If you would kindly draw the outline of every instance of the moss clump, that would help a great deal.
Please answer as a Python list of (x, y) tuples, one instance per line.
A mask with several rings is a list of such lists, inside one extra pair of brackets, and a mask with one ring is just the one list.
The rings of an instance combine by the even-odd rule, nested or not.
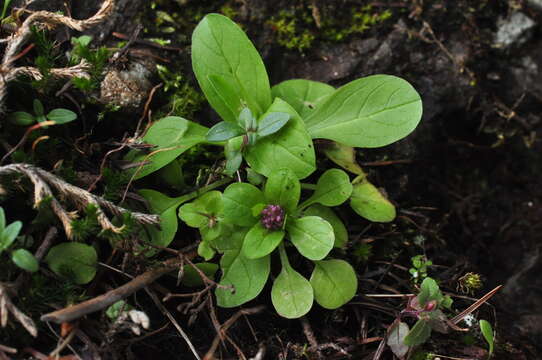
[(288, 49), (294, 49), (301, 52), (311, 47), (317, 41), (339, 42), (347, 40), (351, 35), (360, 34), (390, 18), (392, 14), (390, 10), (376, 11), (369, 5), (358, 8), (337, 9), (335, 5), (325, 5), (317, 9), (312, 5), (302, 3), (285, 10), (281, 10), (278, 15), (271, 18), (267, 23), (275, 33), (277, 43)]

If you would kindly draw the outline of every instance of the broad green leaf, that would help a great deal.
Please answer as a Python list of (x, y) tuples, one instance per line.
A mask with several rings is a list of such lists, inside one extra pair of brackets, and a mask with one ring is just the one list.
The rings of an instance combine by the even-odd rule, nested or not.
[(230, 225), (223, 222), (221, 218), (215, 215), (213, 218), (206, 226), (199, 228), (200, 233), (203, 240), (208, 242), (214, 247), (215, 240), (221, 237), (228, 237), (231, 235), (232, 229)]
[(343, 171), (339, 169), (330, 169), (324, 172), (317, 182), (315, 190), (311, 197), (304, 202), (300, 207), (303, 208), (312, 204), (317, 203), (327, 206), (338, 206), (347, 200), (352, 193), (353, 187), (347, 174)]
[(36, 121), (35, 117), (31, 114), (23, 111), (18, 111), (20, 112), (15, 112), (10, 114), (8, 117), (9, 121), (17, 125), (24, 126), (28, 126), (34, 124)]
[(47, 119), (53, 121), (58, 125), (67, 123), (77, 119), (77, 115), (73, 111), (66, 109), (59, 108), (53, 110), (47, 114)]
[(142, 141), (155, 146), (149, 153), (133, 150), (126, 155), (125, 160), (137, 163), (148, 163), (132, 171), (136, 172), (134, 179), (139, 179), (148, 175), (168, 164), (180, 155), (192, 147), (198, 144), (206, 141), (205, 136), (208, 130), (207, 128), (179, 117), (169, 116), (159, 120), (152, 125), (142, 139)]
[(16, 249), (12, 254), (12, 261), (20, 268), (29, 272), (35, 272), (39, 270), (39, 265), (37, 260), (32, 253), (25, 249)]
[(179, 208), (179, 218), (185, 222), (188, 225), (192, 227), (201, 228), (207, 226), (211, 222), (213, 217), (221, 213), (223, 208), (222, 195), (219, 191), (209, 191), (190, 203), (184, 205)]
[(323, 307), (327, 309), (335, 309), (345, 304), (353, 298), (356, 293), (358, 284), (356, 274), (352, 266), (343, 260), (331, 259), (332, 260), (320, 261), (315, 262), (315, 267), (311, 277), (310, 282), (313, 288), (315, 300)]
[(264, 197), (261, 191), (253, 185), (246, 183), (235, 183), (228, 186), (224, 191), (223, 195), (224, 217), (224, 221), (233, 224), (241, 226), (252, 226), (259, 220), (253, 215), (252, 210), (254, 206), (264, 201)]
[(289, 235), (290, 240), (303, 256), (311, 260), (321, 260), (330, 252), (334, 244), (334, 234), (332, 226), (328, 222), (321, 218), (316, 216), (307, 216), (302, 218), (289, 220), (286, 225), (286, 229)]
[(479, 322), (480, 329), (484, 338), (487, 342), (489, 346), (489, 356), (491, 357), (493, 353), (494, 349), (494, 333), (491, 324), (487, 321), (482, 319)]
[(96, 250), (91, 246), (82, 243), (72, 242), (68, 242), (57, 245), (51, 248), (45, 259), (52, 271), (58, 275), (66, 278), (77, 284), (85, 284), (90, 282), (94, 277), (96, 273), (97, 255)]
[(274, 171), (270, 173), (264, 188), (264, 192), (265, 198), (268, 204), (279, 205), (288, 213), (292, 213), (296, 208), (300, 197), (301, 189), (300, 183), (293, 171), (287, 168), (283, 168)]
[[(201, 276), (192, 265), (188, 264), (183, 266), (183, 275), (181, 280), (181, 284), (191, 287), (201, 286), (205, 284)], [(213, 263), (204, 262), (202, 263), (193, 264), (208, 277), (211, 279), (213, 278), (218, 269), (218, 265)]]
[(346, 170), (357, 175), (363, 175), (364, 173), (360, 166), (356, 161), (355, 156), (355, 150), (353, 147), (345, 145), (335, 142), (330, 142), (329, 144), (325, 144), (322, 148), (326, 156), (332, 161)]
[(424, 319), (419, 319), (413, 327), (409, 332), (407, 336), (404, 337), (404, 344), (410, 346), (416, 346), (425, 343), (429, 338), (431, 334), (431, 327)]
[(387, 343), (391, 350), (397, 357), (402, 358), (405, 356), (409, 349), (409, 347), (404, 344), (404, 339), (407, 335), (409, 331), (409, 326), (405, 323), (397, 320), (388, 328)]
[(317, 216), (329, 222), (333, 229), (334, 235), (335, 236), (334, 247), (339, 248), (344, 248), (348, 241), (348, 234), (347, 230), (345, 226), (341, 220), (330, 208), (323, 206), (319, 204), (315, 204), (303, 211), (303, 216)]
[[(192, 64), (194, 72), (202, 90), (211, 105), (225, 121), (236, 122), (238, 114), (241, 108), (236, 108), (239, 104), (246, 103), (256, 116), (261, 114), (271, 105), (271, 96), (268, 77), (262, 60), (254, 46), (240, 27), (226, 17), (218, 14), (207, 14), (195, 29), (192, 36)], [(213, 85), (216, 80), (216, 75), (225, 83), (218, 87)], [(226, 94), (219, 94), (225, 90)], [(237, 112), (232, 112), (234, 108)]]
[(350, 201), (350, 205), (355, 212), (364, 218), (374, 222), (390, 222), (394, 220), (396, 215), (396, 210), (393, 204), (372, 184), (367, 181), (363, 181), (354, 185)]
[(172, 198), (167, 196), (157, 191), (150, 189), (143, 189), (138, 191), (139, 195), (145, 198), (148, 203), (150, 207), (150, 211), (156, 214), (160, 214), (172, 207), (177, 207), (185, 201), (185, 197), (181, 196), (182, 197)]
[(320, 82), (302, 79), (295, 79), (284, 81), (272, 87), (271, 89), (273, 98), (277, 97), (282, 99), (289, 103), (299, 114), (304, 119), (318, 108), (319, 105), (330, 95), (335, 91), (335, 88), (327, 84)]
[(233, 293), (229, 289), (217, 288), (215, 292), (217, 299), (217, 304), (222, 307), (230, 308), (239, 306), (255, 298), (262, 290), (268, 278), (270, 270), (270, 256), (266, 256), (258, 259), (249, 259), (244, 256), (241, 251), (242, 243), (246, 233), (243, 231), (238, 231), (233, 233), (229, 243), (231, 248), (225, 250), (220, 265), (223, 273), (220, 285), (233, 285), (235, 289)]
[(9, 248), (19, 234), (22, 227), (22, 222), (20, 221), (15, 221), (7, 226), (3, 231), (0, 237), (0, 247), (4, 249), (5, 249)]
[(282, 127), (286, 125), (286, 124), (290, 118), (290, 114), (279, 112), (273, 112), (267, 114), (259, 123), (257, 133), (259, 137), (264, 137), (275, 133), (279, 131)]
[(213, 142), (218, 142), (228, 140), (232, 138), (240, 135), (244, 132), (242, 128), (240, 128), (237, 124), (223, 121), (215, 125), (207, 132), (206, 137), (207, 140)]
[(316, 169), (315, 160), (315, 154), (311, 138), (307, 131), (303, 122), (293, 108), (281, 99), (277, 98), (268, 110), (268, 112), (284, 112), (290, 114), (291, 117), (287, 124), (278, 132), (274, 134), (258, 140), (254, 146), (248, 147), (245, 156), (247, 163), (257, 172), (265, 176), (270, 176), (273, 171), (286, 167), (290, 168), (296, 175), (298, 179), (302, 179), (308, 176)]
[(40, 116), (44, 115), (44, 109), (43, 105), (40, 100), (36, 99), (34, 99), (33, 102), (33, 109), (36, 116)]
[(374, 75), (352, 81), (343, 86), (327, 97), (323, 104), (306, 119), (307, 128), (312, 137), (328, 139), (350, 146), (371, 148), (384, 146), (403, 138), (415, 129), (422, 117), (422, 103), (419, 95), (413, 87), (406, 81), (398, 77), (387, 75)]
[(273, 305), (279, 315), (289, 319), (298, 318), (306, 314), (312, 307), (314, 296), (312, 287), (309, 281), (296, 271), (287, 263), (283, 262), (281, 271), (279, 275), (274, 281), (271, 292), (271, 297)]
[(254, 259), (261, 258), (271, 253), (280, 243), (284, 237), (285, 233), (283, 230), (269, 230), (262, 226), (261, 222), (258, 222), (249, 230), (244, 239), (242, 247), (242, 254), (249, 259)]
[[(150, 242), (154, 245), (165, 247), (169, 246), (173, 240), (178, 229), (178, 223), (176, 207), (171, 207), (160, 214), (160, 228), (152, 225), (147, 225), (148, 232), (150, 237)], [(160, 250), (157, 249), (148, 249), (145, 253), (146, 256), (151, 256), (155, 254)]]

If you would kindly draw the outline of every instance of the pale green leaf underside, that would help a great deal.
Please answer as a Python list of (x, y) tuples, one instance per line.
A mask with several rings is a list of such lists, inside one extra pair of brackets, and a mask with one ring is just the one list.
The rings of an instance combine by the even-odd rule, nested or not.
[(349, 146), (372, 148), (384, 146), (403, 138), (415, 129), (421, 119), (422, 111), (422, 103), (419, 95), (413, 87), (406, 81), (398, 77), (387, 75), (374, 75), (355, 80), (341, 87), (326, 99), (322, 105), (305, 120), (309, 132), (313, 138), (321, 138), (333, 140)]

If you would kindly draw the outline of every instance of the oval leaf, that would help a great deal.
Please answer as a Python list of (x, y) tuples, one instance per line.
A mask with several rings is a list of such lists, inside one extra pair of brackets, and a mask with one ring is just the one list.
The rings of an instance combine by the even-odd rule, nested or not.
[(322, 174), (317, 183), (315, 191), (312, 196), (303, 203), (300, 207), (305, 207), (314, 203), (319, 203), (326, 206), (336, 206), (341, 204), (349, 198), (352, 192), (353, 187), (347, 174), (343, 171), (339, 169), (330, 169)]
[(168, 164), (180, 155), (195, 145), (206, 141), (205, 136), (208, 130), (207, 128), (179, 117), (169, 116), (159, 120), (152, 125), (142, 139), (143, 142), (155, 146), (150, 153), (132, 150), (126, 155), (125, 160), (137, 163), (145, 163), (142, 167), (138, 167), (132, 171), (136, 172), (134, 179), (139, 179), (152, 173), (160, 169)]
[(235, 183), (228, 186), (224, 191), (223, 195), (224, 217), (224, 221), (233, 224), (241, 226), (253, 226), (258, 220), (254, 215), (252, 211), (255, 205), (263, 202), (264, 198), (263, 194), (259, 189), (252, 185), (247, 183)]
[(243, 134), (243, 129), (236, 124), (227, 122), (220, 122), (212, 127), (207, 133), (205, 138), (209, 141), (216, 142), (228, 140), (239, 135)]
[(404, 337), (404, 344), (410, 346), (416, 346), (422, 344), (428, 340), (431, 334), (431, 327), (428, 322), (420, 318), (409, 332), (407, 336)]
[(482, 319), (479, 322), (480, 329), (484, 338), (487, 342), (489, 346), (489, 354), (490, 358), (493, 353), (494, 349), (494, 333), (491, 324), (487, 321)]
[(214, 191), (210, 191), (202, 195), (194, 201), (184, 205), (179, 208), (179, 218), (184, 221), (188, 225), (197, 228), (202, 228), (207, 226), (212, 222), (212, 218), (216, 218), (218, 214), (222, 213), (223, 208), (222, 193), (215, 190)]
[(290, 119), (290, 115), (286, 113), (278, 112), (273, 112), (267, 114), (259, 123), (257, 133), (259, 137), (264, 137), (275, 133), (281, 129), (288, 121)]
[(22, 222), (20, 221), (15, 221), (7, 226), (3, 231), (1, 234), (0, 242), (0, 246), (4, 249), (5, 249), (9, 248), (19, 234), (22, 227)]
[(405, 356), (409, 349), (409, 347), (404, 344), (404, 339), (409, 331), (409, 327), (406, 323), (402, 322), (396, 320), (388, 329), (387, 344), (391, 350), (397, 357), (402, 358)]
[(33, 115), (30, 114), (26, 112), (20, 111), (19, 112), (15, 112), (9, 115), (8, 118), (11, 122), (17, 125), (24, 126), (33, 125), (36, 121), (36, 120)]
[(255, 259), (260, 258), (269, 254), (278, 246), (284, 237), (285, 234), (283, 230), (273, 230), (271, 231), (263, 227), (259, 221), (258, 223), (254, 225), (246, 235), (242, 248), (242, 252), (244, 256), (250, 259)]
[(398, 77), (387, 75), (373, 75), (353, 81), (343, 86), (327, 98), (321, 106), (306, 119), (307, 128), (313, 138), (323, 138), (333, 140), (349, 146), (372, 148), (384, 146), (403, 138), (415, 129), (421, 119), (422, 111), (422, 103), (419, 95), (413, 87), (406, 81)]
[(316, 301), (323, 307), (327, 309), (335, 309), (345, 304), (353, 298), (356, 293), (358, 284), (356, 274), (352, 266), (345, 261), (336, 259), (321, 261), (315, 262), (315, 267), (311, 277), (310, 282), (313, 288)]
[(12, 254), (12, 261), (20, 268), (29, 272), (35, 272), (39, 270), (39, 265), (37, 260), (34, 255), (25, 249), (16, 249)]
[(315, 160), (315, 154), (312, 141), (301, 119), (292, 107), (282, 100), (277, 97), (267, 112), (284, 112), (290, 114), (291, 117), (287, 124), (278, 132), (274, 134), (258, 140), (254, 146), (249, 146), (244, 157), (253, 170), (265, 176), (269, 177), (273, 171), (286, 167), (292, 170), (296, 175), (298, 179), (302, 179), (308, 176), (316, 169)]
[(348, 233), (346, 228), (344, 224), (340, 218), (329, 208), (318, 204), (315, 204), (305, 210), (303, 213), (306, 216), (317, 216), (325, 220), (330, 223), (333, 228), (335, 238), (334, 247), (339, 248), (344, 248), (348, 241)]
[(64, 124), (72, 121), (76, 119), (77, 117), (76, 113), (70, 110), (66, 109), (58, 108), (60, 109), (55, 109), (48, 113), (47, 116), (48, 120), (53, 121), (58, 125), (59, 124)]
[(94, 277), (96, 273), (97, 255), (96, 250), (91, 246), (81, 243), (71, 242), (57, 245), (51, 248), (45, 259), (52, 271), (58, 275), (66, 278), (77, 284), (85, 284), (91, 281)]
[[(239, 111), (238, 105), (244, 103), (259, 116), (271, 103), (271, 97), (268, 77), (261, 57), (242, 29), (228, 18), (218, 14), (209, 14), (204, 17), (194, 30), (192, 37), (192, 66), (199, 84), (210, 104), (225, 121), (236, 122)], [(212, 85), (212, 76), (220, 76), (225, 85), (218, 88)], [(220, 92), (225, 92), (227, 96), (221, 96)]]
[(396, 210), (393, 204), (372, 184), (366, 181), (354, 185), (350, 201), (350, 205), (357, 214), (373, 222), (390, 222), (394, 220), (396, 216)]
[(264, 189), (265, 198), (268, 204), (279, 205), (289, 214), (295, 210), (299, 200), (301, 192), (301, 185), (294, 172), (289, 169), (281, 169), (272, 172), (269, 176)]
[(220, 263), (223, 273), (220, 284), (227, 286), (232, 284), (235, 290), (233, 293), (230, 289), (216, 288), (215, 292), (218, 306), (229, 308), (241, 305), (255, 298), (262, 290), (268, 278), (270, 270), (270, 257), (266, 256), (258, 259), (248, 259), (242, 254), (241, 249), (245, 232), (241, 231), (236, 231), (230, 239), (230, 248), (225, 251)]
[(365, 174), (357, 162), (355, 158), (355, 150), (353, 147), (345, 145), (335, 142), (330, 142), (329, 144), (325, 144), (323, 147), (324, 154), (332, 161), (344, 169), (350, 172), (359, 175)]
[(294, 79), (290, 80), (284, 81), (272, 87), (272, 96), (281, 98), (290, 104), (299, 114), (303, 119), (307, 118), (311, 113), (315, 111), (328, 96), (335, 92), (335, 88), (327, 84), (320, 82), (302, 79)]
[(330, 252), (334, 244), (334, 234), (332, 226), (328, 222), (321, 218), (316, 216), (308, 216), (301, 218), (288, 221), (286, 228), (289, 234), (289, 238), (294, 245), (303, 256), (311, 260), (321, 260)]
[(314, 295), (310, 282), (288, 265), (283, 264), (283, 267), (279, 275), (274, 281), (271, 293), (272, 302), (278, 314), (289, 319), (298, 318), (306, 314), (312, 307)]

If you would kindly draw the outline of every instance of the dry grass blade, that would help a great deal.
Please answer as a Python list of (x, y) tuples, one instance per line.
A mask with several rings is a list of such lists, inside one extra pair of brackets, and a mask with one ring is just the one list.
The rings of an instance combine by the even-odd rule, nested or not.
[(466, 309), (462, 312), (450, 320), (451, 323), (456, 324), (458, 323), (468, 315), (477, 309), (481, 306), (497, 293), (502, 287), (502, 285), (500, 285), (495, 288), (483, 296), (473, 304)]

